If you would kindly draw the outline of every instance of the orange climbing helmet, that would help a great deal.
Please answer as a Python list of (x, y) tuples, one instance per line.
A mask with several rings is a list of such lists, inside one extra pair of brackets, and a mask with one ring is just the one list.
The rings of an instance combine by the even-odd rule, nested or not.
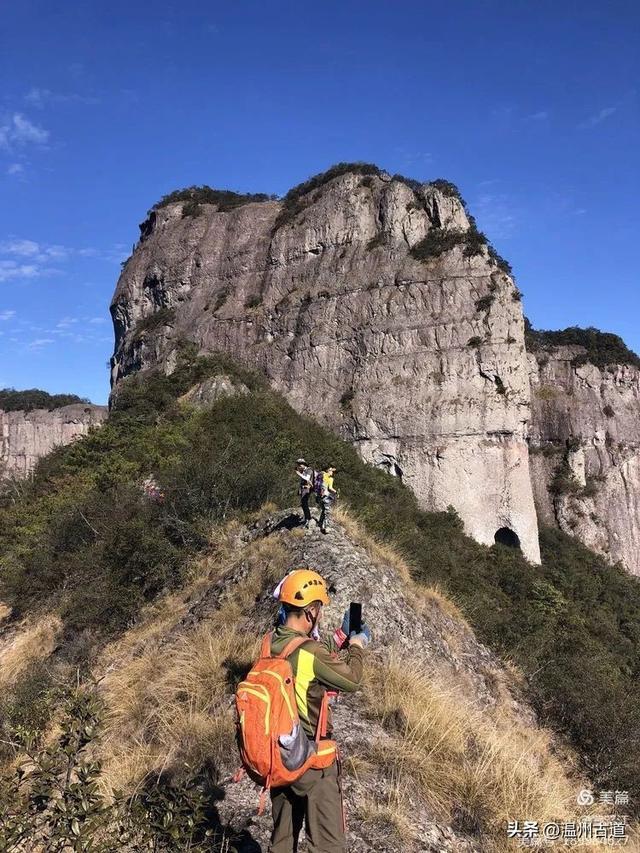
[(329, 598), (326, 581), (318, 573), (312, 570), (301, 568), (293, 571), (284, 578), (279, 588), (278, 599), (281, 603), (303, 608), (315, 601), (320, 601), (324, 604), (329, 604)]

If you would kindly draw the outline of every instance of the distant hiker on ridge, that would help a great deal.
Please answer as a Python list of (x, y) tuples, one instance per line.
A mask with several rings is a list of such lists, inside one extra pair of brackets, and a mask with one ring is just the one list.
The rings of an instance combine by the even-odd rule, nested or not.
[(338, 492), (334, 487), (334, 477), (336, 472), (336, 468), (332, 466), (328, 466), (322, 472), (317, 472), (315, 480), (315, 486), (316, 498), (321, 507), (319, 522), (322, 533), (326, 534), (329, 520), (332, 511), (333, 505), (338, 496)]
[(300, 503), (303, 513), (304, 527), (309, 529), (309, 524), (312, 519), (311, 512), (309, 506), (309, 500), (314, 484), (314, 470), (308, 466), (304, 458), (299, 458), (296, 462), (296, 471), (298, 478), (298, 486), (300, 499)]
[[(263, 785), (262, 808), (265, 791), (270, 790), (274, 825), (269, 853), (295, 853), (298, 849), (298, 836), (304, 823), (308, 853), (345, 853), (345, 829), (337, 745), (331, 738), (332, 726), (329, 697), (337, 691), (353, 692), (359, 689), (363, 674), (364, 648), (372, 639), (368, 627), (362, 622), (358, 632), (350, 630), (350, 609), (345, 613), (341, 628), (329, 639), (320, 642), (318, 631), (321, 623), (323, 607), (329, 600), (326, 582), (317, 572), (309, 569), (298, 569), (289, 573), (273, 592), (280, 604), (276, 629), (264, 636), (260, 656), (245, 680), (237, 687), (238, 739), (244, 767), (251, 778)], [(347, 654), (339, 658), (337, 652), (346, 647)]]

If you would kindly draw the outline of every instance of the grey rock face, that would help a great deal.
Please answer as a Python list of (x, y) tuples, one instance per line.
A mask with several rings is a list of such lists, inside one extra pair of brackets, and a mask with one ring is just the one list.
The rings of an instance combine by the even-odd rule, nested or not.
[(175, 366), (177, 341), (194, 340), (202, 352), (221, 351), (263, 371), (296, 409), (312, 415), (355, 444), (367, 462), (390, 458), (426, 508), (443, 511), (452, 504), (461, 515), (468, 533), (490, 545), (498, 528), (515, 530), (527, 558), (539, 560), (537, 525), (530, 480), (526, 434), (531, 409), (521, 306), (512, 279), (500, 270), (484, 248), (470, 257), (462, 243), (427, 261), (415, 260), (410, 250), (428, 234), (468, 231), (470, 224), (461, 201), (427, 184), (415, 190), (402, 181), (349, 173), (306, 195), (294, 216), (283, 222), (282, 202), (251, 203), (226, 213), (204, 204), (200, 216), (183, 218), (181, 203), (160, 208), (143, 228), (145, 235), (123, 270), (111, 305), (117, 341), (111, 367), (113, 385), (132, 372), (159, 365), (169, 372)]
[(640, 369), (630, 365), (614, 365), (602, 370), (591, 364), (574, 365), (571, 360), (585, 351), (579, 347), (561, 346), (530, 355), (532, 399), (531, 451), (530, 460), (536, 505), (541, 522), (555, 524), (613, 562), (621, 561), (630, 573), (640, 574)]
[(87, 404), (74, 404), (51, 410), (41, 409), (29, 411), (0, 411), (0, 477), (23, 477), (32, 472), (39, 458), (47, 454), (57, 447), (68, 444), (81, 436), (86, 435), (91, 427), (101, 424), (107, 417), (107, 407)]

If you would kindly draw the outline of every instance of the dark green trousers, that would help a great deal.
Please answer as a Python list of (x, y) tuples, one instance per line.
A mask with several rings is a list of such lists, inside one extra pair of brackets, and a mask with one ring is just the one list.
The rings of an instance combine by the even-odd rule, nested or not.
[(323, 770), (310, 769), (304, 773), (302, 777), (290, 786), (272, 789), (271, 793), (274, 827), (271, 840), (270, 853), (295, 853), (298, 849), (298, 838), (303, 824), (305, 828), (308, 853), (345, 853), (345, 839), (343, 825), (342, 805), (338, 779), (337, 765), (335, 761), (330, 767)]

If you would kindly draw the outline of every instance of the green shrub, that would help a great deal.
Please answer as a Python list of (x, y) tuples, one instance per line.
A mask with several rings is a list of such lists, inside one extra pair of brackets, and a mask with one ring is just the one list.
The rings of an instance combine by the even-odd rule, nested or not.
[(453, 183), (444, 179), (436, 179), (429, 182), (429, 185), (433, 187), (444, 195), (455, 199), (459, 201), (466, 210), (467, 205), (462, 196), (458, 187)]
[(308, 194), (313, 191), (321, 188), (334, 179), (345, 174), (356, 174), (364, 176), (380, 176), (381, 170), (374, 164), (358, 161), (356, 162), (339, 162), (323, 172), (317, 174), (303, 182), (291, 188), (284, 197), (283, 201), (286, 205), (292, 201)]
[(263, 193), (239, 193), (232, 191), (215, 189), (205, 185), (200, 186), (193, 186), (171, 192), (162, 197), (149, 211), (148, 215), (154, 211), (173, 203), (184, 202), (183, 216), (198, 215), (199, 211), (199, 205), (204, 204), (216, 205), (219, 211), (228, 211), (249, 203), (264, 202), (275, 198)]
[(540, 385), (535, 388), (535, 393), (538, 398), (544, 400), (548, 400), (555, 399), (558, 394), (558, 389), (551, 385)]
[[(491, 243), (490, 243), (484, 238), (487, 246), (489, 257), (501, 271), (508, 275), (513, 275), (512, 265), (503, 257), (496, 250)], [(516, 294), (520, 291), (515, 291), (513, 297), (515, 301), (519, 301)]]
[(466, 245), (466, 233), (458, 230), (451, 230), (449, 231), (434, 227), (432, 227), (424, 238), (412, 247), (410, 253), (415, 260), (425, 261), (432, 258), (436, 258), (460, 245)]
[(605, 478), (603, 476), (595, 475), (591, 475), (586, 478), (586, 482), (580, 494), (581, 497), (588, 498), (594, 497), (597, 494), (599, 486), (603, 483)]
[(494, 298), (493, 294), (488, 294), (476, 300), (475, 305), (477, 311), (481, 312), (488, 311), (494, 302)]
[(469, 216), (470, 228), (465, 231), (454, 229), (447, 230), (436, 227), (432, 227), (426, 236), (410, 250), (411, 256), (418, 260), (427, 260), (437, 257), (451, 250), (457, 246), (462, 246), (464, 257), (471, 257), (481, 254), (486, 247), (490, 259), (504, 272), (508, 274), (512, 273), (511, 267), (506, 260), (499, 255), (483, 233), (477, 230), (473, 217)]
[(415, 179), (410, 178), (399, 173), (394, 173), (391, 180), (399, 182), (404, 184), (416, 193), (422, 189), (423, 184), (419, 181)]
[(548, 458), (552, 458), (558, 454), (564, 452), (564, 445), (555, 444), (552, 442), (547, 442), (542, 445), (537, 445), (529, 444), (529, 453), (534, 455), (541, 454)]
[(182, 218), (196, 218), (203, 215), (204, 211), (202, 203), (192, 200), (185, 203), (182, 208)]
[(31, 411), (35, 409), (46, 409), (50, 411), (57, 408), (73, 404), (90, 404), (89, 400), (73, 394), (51, 394), (39, 389), (31, 389), (20, 391), (10, 388), (0, 389), (0, 409), (6, 412), (13, 411)]
[(53, 713), (57, 692), (50, 670), (44, 663), (32, 663), (27, 671), (20, 676), (10, 690), (5, 690), (0, 698), (0, 759), (13, 756), (21, 749), (28, 748), (38, 742)]
[(344, 410), (348, 410), (352, 404), (355, 394), (353, 388), (350, 388), (343, 393), (340, 398), (340, 407)]
[(376, 165), (360, 162), (340, 162), (323, 172), (317, 174), (303, 182), (293, 187), (287, 192), (282, 201), (283, 205), (274, 225), (274, 231), (293, 220), (306, 207), (316, 199), (310, 198), (310, 194), (319, 189), (335, 178), (345, 174), (354, 174), (361, 175), (365, 178), (369, 176), (379, 176), (382, 172)]
[(133, 332), (134, 338), (140, 338), (154, 332), (161, 327), (172, 324), (175, 319), (175, 308), (163, 307), (142, 318), (135, 326)]
[(525, 317), (525, 340), (528, 351), (535, 352), (547, 348), (551, 348), (559, 346), (583, 346), (586, 352), (573, 358), (572, 364), (577, 365), (588, 362), (600, 368), (618, 364), (640, 367), (640, 357), (626, 346), (621, 337), (612, 333), (603, 332), (593, 327), (584, 328), (576, 327), (569, 327), (563, 330), (553, 331), (534, 329), (529, 320)]
[(216, 313), (226, 302), (230, 294), (230, 291), (228, 287), (225, 287), (219, 291), (212, 309), (213, 313)]
[[(0, 513), (0, 554), (2, 595), (15, 607), (16, 617), (36, 606), (45, 605), (62, 613), (68, 642), (89, 629), (97, 641), (122, 629), (145, 603), (161, 591), (179, 584), (186, 561), (203, 544), (195, 516), (177, 517), (169, 502), (159, 503), (148, 500), (141, 483), (149, 473), (169, 469), (178, 457), (189, 467), (189, 458), (180, 456), (190, 436), (186, 428), (191, 415), (180, 411), (175, 399), (195, 383), (215, 373), (225, 373), (256, 390), (263, 386), (260, 379), (221, 356), (196, 360), (192, 349), (186, 348), (180, 354), (178, 366), (170, 377), (155, 373), (144, 381), (135, 376), (119, 385), (108, 424), (77, 443), (59, 449), (39, 463), (33, 483), (18, 504), (7, 501)], [(224, 500), (208, 514), (219, 519), (225, 513)]]
[(563, 458), (556, 468), (555, 472), (550, 484), (550, 492), (554, 495), (577, 494), (581, 488), (573, 473), (573, 472), (566, 458)]
[(132, 852), (180, 850), (220, 852), (230, 849), (223, 842), (224, 831), (210, 806), (211, 794), (199, 780), (178, 784), (161, 778), (147, 781), (131, 799), (117, 793), (111, 802), (104, 798), (99, 789), (101, 764), (91, 756), (91, 749), (99, 737), (102, 708), (97, 698), (88, 690), (69, 691), (65, 700), (60, 733), (56, 740), (45, 748), (27, 747), (27, 760), (13, 777), (0, 786), (0, 847), (3, 851), (34, 850), (116, 853), (124, 848)]
[(501, 395), (507, 395), (507, 390), (501, 377), (496, 375), (494, 379), (494, 383), (496, 387), (497, 393)]
[(469, 228), (465, 231), (454, 229), (448, 230), (432, 228), (428, 235), (410, 251), (412, 256), (419, 260), (426, 260), (440, 255), (458, 245), (463, 246), (464, 257), (472, 257), (483, 253), (485, 247), (490, 259), (504, 273), (512, 275), (511, 265), (500, 255), (489, 241), (484, 233), (478, 230), (476, 220), (470, 213), (466, 203), (455, 185), (442, 179), (438, 179), (430, 182), (430, 186), (434, 187), (447, 196), (457, 199), (462, 206), (469, 222)]
[[(374, 164), (359, 162), (341, 162), (310, 178), (306, 181), (290, 189), (283, 199), (283, 206), (274, 226), (274, 231), (290, 222), (310, 204), (317, 199), (312, 194), (337, 177), (346, 174), (362, 175), (360, 186), (371, 188), (375, 176), (381, 177), (385, 172)], [(450, 182), (441, 179), (437, 179), (429, 184), (448, 196), (455, 197), (464, 205), (462, 198), (456, 186)], [(391, 179), (403, 183), (415, 192), (421, 191), (423, 186), (421, 182), (400, 174), (394, 174)], [(422, 204), (416, 203), (416, 208), (421, 208)]]

